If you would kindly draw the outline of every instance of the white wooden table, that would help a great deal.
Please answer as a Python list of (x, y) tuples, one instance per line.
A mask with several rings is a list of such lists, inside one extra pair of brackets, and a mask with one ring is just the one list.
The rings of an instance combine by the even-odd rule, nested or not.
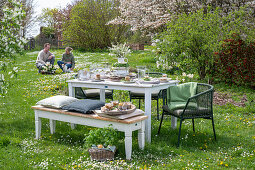
[[(148, 117), (148, 118), (145, 123), (145, 131), (146, 141), (150, 143), (151, 143), (151, 96), (152, 92), (157, 91), (168, 88), (169, 86), (173, 86), (178, 84), (178, 80), (172, 80), (166, 83), (154, 84), (140, 84), (136, 83), (130, 84), (126, 84), (122, 82), (102, 81), (104, 82), (94, 82), (90, 80), (85, 81), (81, 81), (77, 79), (72, 79), (74, 80), (68, 80), (69, 96), (75, 97), (75, 87), (79, 87), (96, 88), (100, 89), (100, 100), (104, 102), (105, 102), (105, 89), (106, 89), (126, 90), (131, 91), (144, 92), (145, 96), (145, 113)], [(172, 117), (172, 119), (171, 124), (172, 128), (176, 128), (177, 120), (176, 118)]]
[(128, 118), (124, 120), (120, 120), (102, 117), (99, 116), (95, 114), (83, 114), (75, 112), (71, 112), (66, 110), (58, 109), (47, 108), (42, 106), (32, 106), (32, 110), (33, 108), (35, 112), (35, 123), (36, 135), (36, 139), (39, 139), (41, 135), (41, 118), (46, 118), (50, 120), (50, 128), (51, 134), (54, 134), (55, 130), (56, 122), (56, 120), (66, 122), (95, 127), (101, 128), (110, 126), (111, 124), (113, 128), (125, 133), (125, 147), (126, 159), (131, 159), (132, 149), (132, 132), (138, 130), (138, 141), (139, 147), (140, 149), (144, 149), (145, 143), (145, 121), (148, 117), (143, 115), (134, 117)]

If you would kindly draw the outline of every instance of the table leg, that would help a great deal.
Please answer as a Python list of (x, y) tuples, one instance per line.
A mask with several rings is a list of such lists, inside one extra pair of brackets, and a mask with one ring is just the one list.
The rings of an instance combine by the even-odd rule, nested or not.
[[(75, 97), (75, 88), (71, 86), (73, 85), (70, 83), (68, 83), (69, 95), (69, 96), (74, 97)], [(75, 124), (71, 123), (71, 129), (75, 129)]]
[(55, 132), (56, 124), (56, 120), (54, 120), (50, 119), (50, 130), (51, 134), (54, 134)]
[(105, 89), (100, 89), (100, 101), (105, 102)]
[(128, 130), (129, 131), (125, 131), (125, 147), (126, 159), (129, 160), (131, 159), (132, 149), (132, 131)]
[(36, 139), (39, 139), (41, 135), (41, 119), (38, 115), (36, 110), (35, 113), (35, 127), (36, 135)]
[(139, 147), (140, 149), (144, 149), (145, 143), (145, 121), (142, 121), (141, 124), (141, 129), (138, 130), (138, 141)]
[(145, 115), (148, 116), (148, 119), (146, 119), (145, 124), (145, 131), (146, 141), (150, 143), (151, 143), (151, 93), (150, 89), (146, 89), (145, 92)]
[[(177, 118), (173, 116), (171, 116), (171, 127), (172, 129), (176, 129), (177, 127)], [(176, 86), (179, 84), (177, 83), (174, 85)]]
[(70, 83), (68, 83), (69, 95), (69, 96), (74, 97), (75, 97), (75, 88), (71, 86), (73, 85)]

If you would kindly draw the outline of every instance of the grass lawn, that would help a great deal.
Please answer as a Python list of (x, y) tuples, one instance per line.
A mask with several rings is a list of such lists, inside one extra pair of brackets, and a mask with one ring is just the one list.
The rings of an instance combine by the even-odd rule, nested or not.
[[(43, 169), (105, 169), (196, 169), (221, 169), (225, 168), (238, 169), (254, 169), (255, 165), (255, 108), (254, 103), (255, 95), (254, 90), (246, 88), (231, 87), (220, 84), (214, 85), (216, 92), (229, 94), (232, 99), (237, 102), (246, 94), (247, 101), (245, 107), (238, 107), (231, 104), (220, 106), (214, 104), (214, 115), (217, 141), (214, 141), (211, 120), (196, 119), (195, 122), (196, 133), (193, 133), (191, 120), (185, 120), (182, 129), (182, 138), (180, 147), (176, 148), (178, 133), (178, 129), (172, 130), (170, 127), (170, 118), (166, 116), (159, 137), (157, 134), (159, 123), (156, 119), (156, 102), (153, 101), (152, 116), (152, 143), (146, 145), (144, 150), (138, 150), (137, 133), (133, 133), (133, 146), (132, 161), (125, 161), (124, 141), (124, 137), (122, 133), (117, 147), (116, 160), (107, 162), (98, 162), (90, 161), (88, 152), (83, 148), (85, 135), (93, 128), (78, 125), (76, 129), (72, 130), (68, 123), (61, 122), (57, 122), (56, 132), (54, 135), (50, 135), (49, 120), (42, 119), (42, 136), (40, 140), (35, 140), (34, 112), (31, 108), (37, 101), (50, 96), (58, 94), (67, 94), (67, 85), (66, 80), (73, 78), (74, 74), (40, 75), (35, 65), (35, 60), (39, 51), (34, 51), (17, 57), (16, 63), (19, 69), (18, 77), (12, 82), (12, 86), (5, 97), (0, 98), (0, 169), (30, 169), (34, 168)], [(109, 56), (107, 52), (93, 53), (89, 52), (83, 53), (74, 51), (74, 55), (76, 59), (77, 68), (83, 68), (93, 63), (102, 62), (108, 62), (112, 63), (117, 61), (114, 57)], [(150, 70), (154, 70), (156, 65), (155, 60), (149, 51), (135, 52), (128, 58), (131, 66), (142, 65), (146, 65)], [(114, 99), (128, 100), (127, 92), (123, 91), (115, 91), (114, 95)], [(63, 50), (55, 50), (56, 60), (60, 60)]]

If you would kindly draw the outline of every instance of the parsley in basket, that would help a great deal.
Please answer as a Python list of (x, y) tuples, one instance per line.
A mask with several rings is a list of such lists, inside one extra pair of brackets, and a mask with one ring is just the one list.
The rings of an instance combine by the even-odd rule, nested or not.
[(118, 134), (116, 130), (111, 127), (107, 127), (103, 128), (99, 128), (91, 130), (90, 131), (88, 135), (84, 138), (85, 143), (84, 146), (85, 148), (96, 147), (100, 149), (103, 148), (108, 148), (117, 144), (118, 138)]

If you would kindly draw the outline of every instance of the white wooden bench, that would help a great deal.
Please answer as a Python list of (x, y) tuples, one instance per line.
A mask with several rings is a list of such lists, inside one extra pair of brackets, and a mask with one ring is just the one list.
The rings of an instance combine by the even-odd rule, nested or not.
[(136, 130), (138, 130), (138, 139), (139, 149), (143, 149), (145, 145), (145, 120), (149, 117), (144, 115), (140, 116), (133, 117), (123, 120), (118, 120), (109, 118), (101, 117), (95, 114), (83, 114), (75, 112), (72, 112), (60, 109), (56, 109), (48, 108), (41, 106), (32, 106), (32, 110), (33, 108), (35, 112), (35, 123), (36, 139), (39, 139), (41, 135), (41, 118), (46, 118), (50, 120), (50, 130), (51, 134), (54, 134), (55, 130), (56, 122), (56, 120), (76, 124), (84, 125), (101, 128), (110, 126), (111, 124), (113, 128), (125, 133), (125, 147), (126, 159), (131, 159), (132, 147), (132, 132)]

